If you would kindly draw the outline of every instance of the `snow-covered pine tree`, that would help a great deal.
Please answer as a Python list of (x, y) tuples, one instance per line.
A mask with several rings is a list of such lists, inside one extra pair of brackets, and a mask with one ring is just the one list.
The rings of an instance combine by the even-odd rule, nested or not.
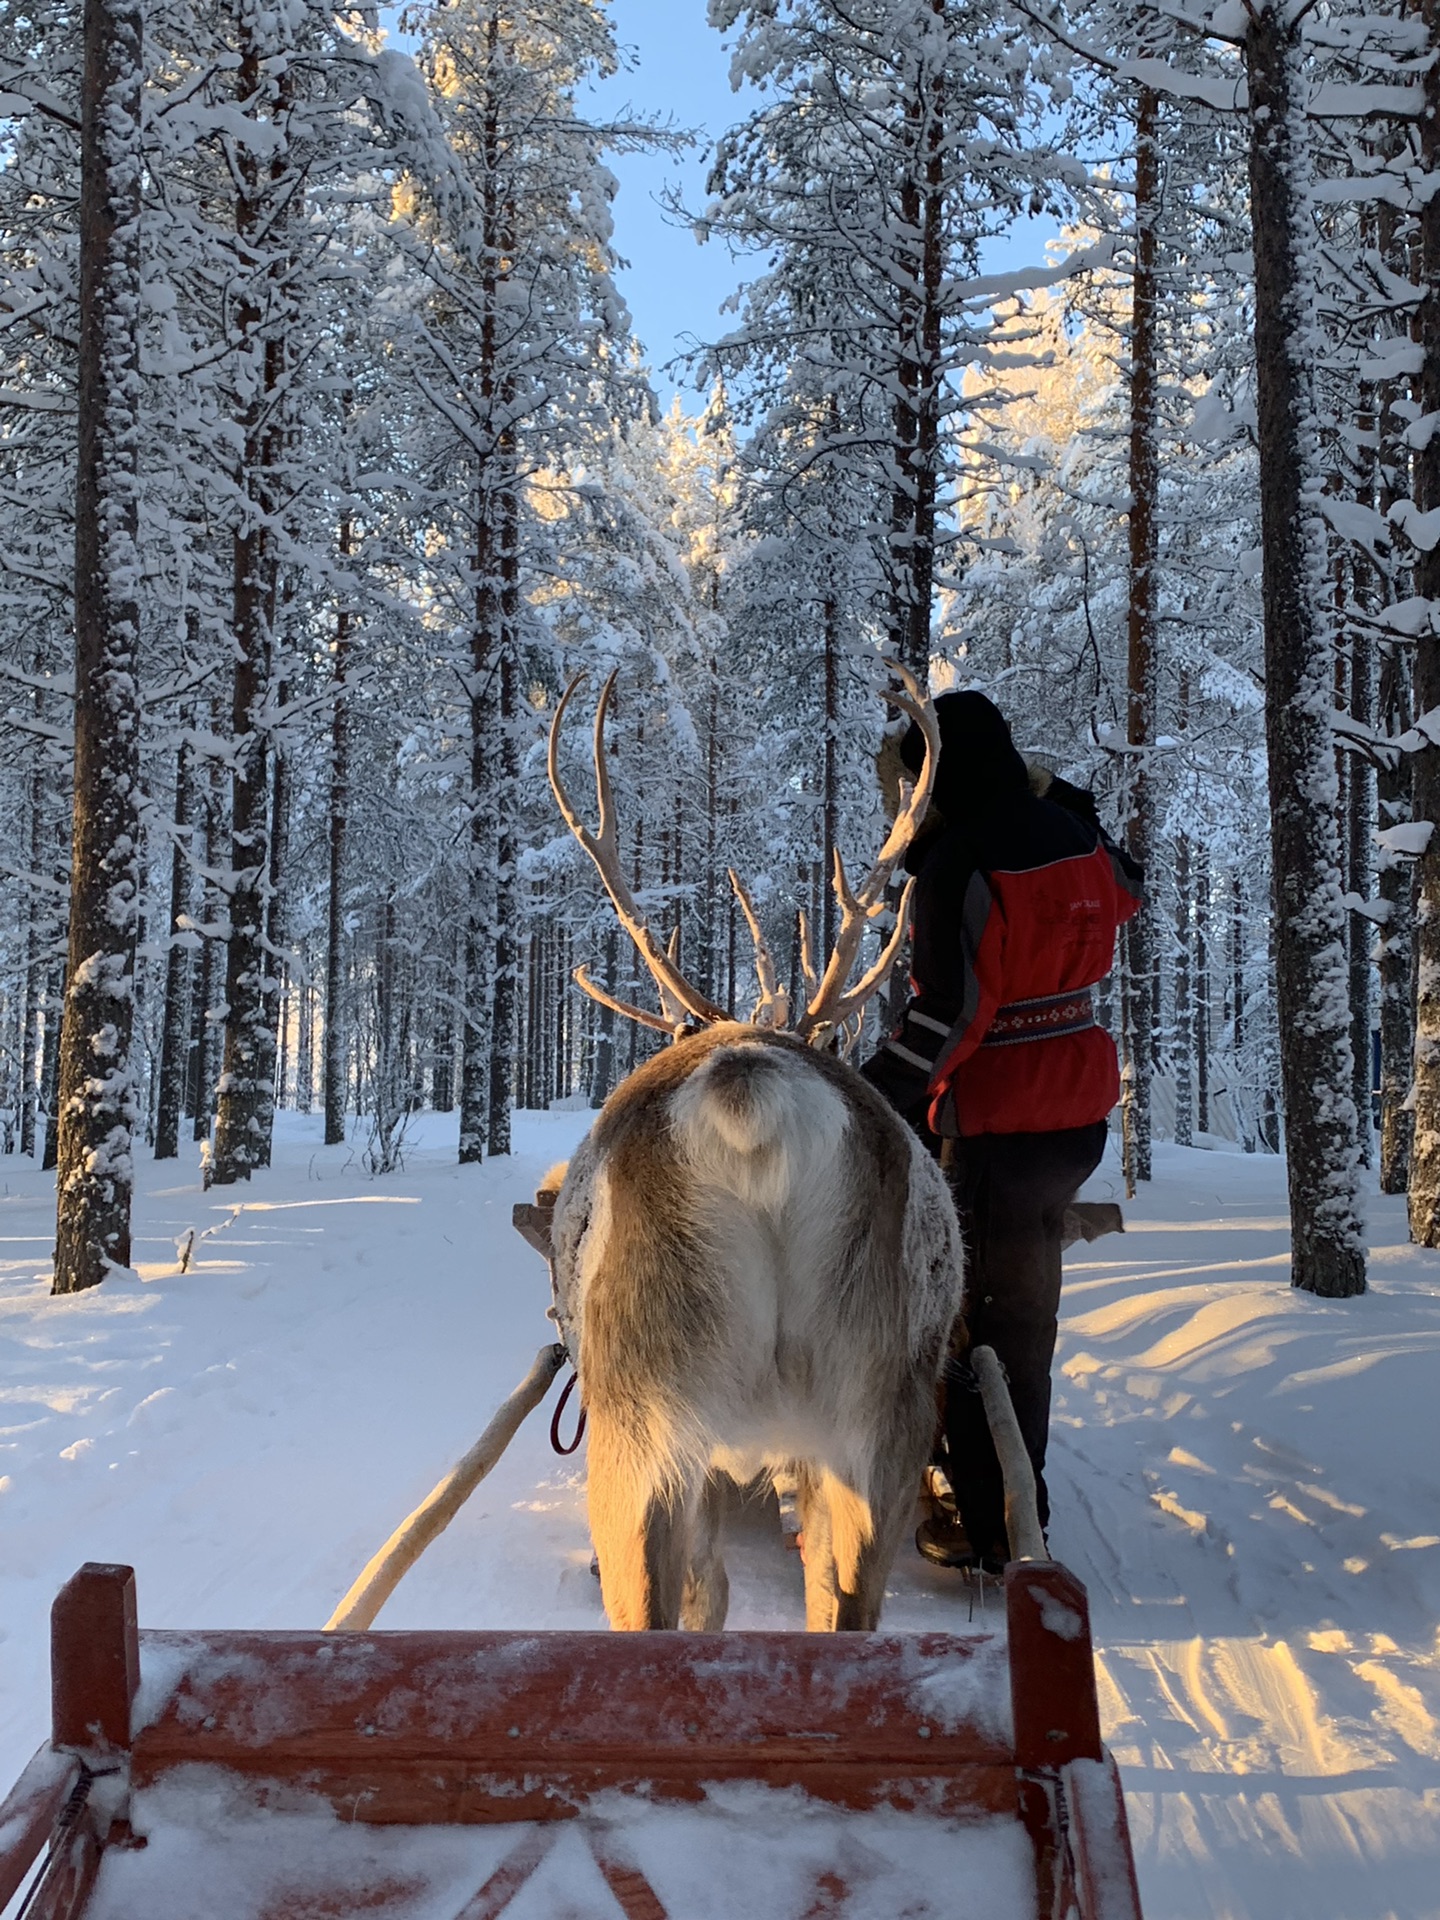
[(802, 988), (801, 915), (813, 935), (817, 956), (828, 952), (835, 934), (834, 861), (838, 850), (852, 872), (878, 826), (881, 797), (874, 764), (877, 726), (884, 715), (872, 691), (883, 673), (875, 653), (889, 598), (870, 535), (888, 501), (868, 475), (811, 460), (837, 433), (855, 389), (819, 394), (802, 368), (791, 389), (763, 418), (737, 461), (736, 542), (725, 602), (731, 661), (755, 690), (758, 741), (783, 742), (781, 765), (789, 768), (788, 806), (777, 793), (765, 811), (784, 836), (748, 869), (771, 942), (786, 964), (788, 989)]
[(192, 826), (194, 776), (187, 748), (183, 744), (176, 750), (170, 871), (169, 924), (171, 939), (167, 956), (153, 1156), (158, 1160), (175, 1158), (178, 1154), (190, 1036), (190, 944), (178, 935), (188, 914), (192, 889), (194, 850), (187, 842)]
[[(1127, 615), (1126, 738), (1133, 760), (1127, 784), (1125, 829), (1128, 847), (1147, 875), (1155, 875), (1154, 774), (1147, 760), (1156, 738), (1159, 511), (1158, 331), (1161, 281), (1157, 255), (1161, 191), (1160, 96), (1143, 84), (1136, 89), (1134, 120), (1133, 248), (1129, 332), (1129, 575)], [(1123, 1024), (1124, 1124), (1127, 1184), (1152, 1178), (1153, 973), (1156, 965), (1153, 892), (1126, 926), (1123, 938), (1125, 1002)]]
[[(1306, 65), (1301, 31), (1311, 7), (1288, 0), (1260, 0), (1255, 6), (1213, 9), (1204, 26), (1239, 46), (1247, 73), (1250, 140), (1250, 208), (1255, 266), (1255, 347), (1266, 652), (1266, 710), (1272, 853), (1275, 882), (1275, 950), (1296, 1285), (1339, 1295), (1364, 1289), (1364, 1266), (1357, 1211), (1358, 1151), (1348, 999), (1348, 974), (1336, 814), (1337, 795), (1330, 723), (1334, 671), (1326, 524), (1321, 504), (1320, 451), (1313, 382), (1322, 344), (1316, 318), (1316, 235), (1311, 197), (1313, 175), (1307, 119), (1312, 75)], [(1137, 60), (1118, 70), (1163, 90), (1231, 110), (1242, 97), (1235, 82), (1178, 74), (1158, 60)]]
[[(335, 610), (326, 839), (327, 877), (323, 1083), (324, 1139), (328, 1146), (345, 1141), (347, 1117), (344, 998), (344, 897), (350, 800), (350, 714), (354, 611), (348, 580), (340, 581), (340, 600)], [(355, 548), (353, 514), (347, 506), (340, 517), (336, 554), (341, 568), (347, 568)]]
[(975, 284), (981, 243), (1023, 209), (1045, 206), (1055, 162), (1034, 129), (1039, 93), (1030, 80), (1028, 48), (1014, 17), (988, 0), (860, 0), (715, 0), (712, 25), (738, 29), (731, 72), (765, 84), (765, 102), (719, 143), (700, 231), (766, 258), (767, 271), (743, 291), (741, 324), (712, 349), (712, 366), (761, 407), (780, 405), (789, 391), (840, 398), (834, 418), (817, 410), (802, 454), (808, 470), (862, 477), (881, 501), (867, 534), (885, 596), (882, 617), (888, 650), (923, 677), (928, 669), (935, 587), (953, 536), (945, 525), (959, 370), (983, 357), (991, 323), (987, 288)]
[[(1414, 689), (1416, 724), (1425, 741), (1414, 757), (1414, 820), (1440, 826), (1440, 750), (1432, 732), (1440, 712), (1440, 194), (1433, 189), (1440, 172), (1440, 4), (1435, 0), (1413, 0), (1409, 12), (1423, 24), (1426, 36), (1417, 160), (1424, 190), (1416, 196), (1422, 297), (1415, 320), (1422, 361), (1415, 391), (1416, 417), (1406, 437), (1412, 453), (1411, 499), (1397, 502), (1390, 512), (1413, 551), (1413, 584), (1416, 601)], [(1417, 981), (1413, 1144), (1409, 1177), (1410, 1237), (1424, 1246), (1440, 1246), (1440, 832), (1432, 831), (1419, 860), (1416, 971)]]
[(302, 77), (313, 28), (303, 7), (283, 13), (256, 0), (242, 0), (236, 14), (236, 100), (246, 130), (234, 156), (233, 326), (230, 381), (235, 410), (233, 589), (229, 626), (235, 661), (230, 685), (231, 837), (226, 946), (224, 1047), (208, 1182), (230, 1185), (268, 1162), (273, 1099), (275, 999), (267, 936), (271, 896), (272, 707), (276, 703), (286, 456), (293, 453), (292, 370), (298, 342), (301, 262), (314, 263), (313, 251), (301, 238), (315, 127), (329, 117), (305, 99)]
[(607, 140), (644, 140), (645, 128), (591, 128), (577, 113), (577, 88), (615, 63), (610, 23), (594, 0), (529, 0), (519, 8), (468, 0), (416, 12), (422, 61), (453, 158), (452, 174), (415, 186), (409, 232), (395, 238), (425, 297), (414, 302), (410, 339), (416, 383), (433, 410), (428, 448), (440, 522), (431, 552), (465, 657), (459, 662), (468, 704), (470, 779), (460, 1106), (460, 1161), (481, 1159), (492, 1114), (501, 1117), (511, 1081), (512, 862), (500, 857), (513, 836), (507, 742), (514, 713), (527, 471), (557, 458), (616, 397), (625, 379), (625, 313), (610, 279), (609, 202), (615, 183), (599, 158)]
[(1292, 1282), (1302, 1289), (1334, 1298), (1364, 1291), (1365, 1263), (1358, 1209), (1358, 1157), (1337, 825), (1335, 759), (1329, 718), (1332, 702), (1331, 635), (1326, 617), (1327, 575), (1313, 383), (1319, 340), (1312, 315), (1316, 296), (1307, 81), (1300, 54), (1301, 7), (1292, 0), (1258, 0), (1250, 9), (1244, 51), (1249, 90), (1251, 211), (1255, 268), (1256, 387), (1264, 564), (1266, 719), (1275, 897), (1276, 971), (1292, 1232)]
[[(196, 1093), (214, 1085), (220, 1110), (211, 1177), (226, 1183), (268, 1163), (277, 1067), (288, 1065), (290, 1003), (298, 997), (308, 1012), (299, 1039), (313, 1053), (313, 988), (290, 970), (292, 875), (283, 844), (297, 810), (302, 831), (308, 758), (328, 709), (328, 657), (337, 599), (356, 593), (334, 551), (335, 525), (347, 498), (343, 456), (347, 391), (383, 380), (384, 340), (367, 319), (383, 289), (372, 209), (390, 196), (381, 168), (430, 147), (423, 91), (408, 58), (375, 52), (361, 19), (303, 1), (279, 12), (245, 6), (233, 15), (167, 0), (156, 63), (154, 252), (152, 288), (165, 297), (154, 354), (158, 495), (166, 505), (161, 532), (176, 554), (172, 601), (185, 611), (190, 684), (212, 683), (217, 660), (224, 662), (226, 724), (191, 734), (192, 753), (226, 777), (224, 819), (211, 792), (205, 808), (209, 875), (198, 1033), (223, 1034), (225, 1061), (190, 1076)], [(198, 1134), (208, 1133), (209, 1093), (195, 1101)], [(365, 507), (380, 510), (385, 484), (362, 491)]]
[[(0, 817), (7, 824), (5, 911), (0, 915), (11, 981), (23, 973), (24, 1018), (16, 1021), (13, 1075), (0, 1070), (7, 1142), (34, 1151), (43, 1119), (42, 1165), (56, 1167), (56, 1089), (67, 933), (71, 831), (75, 463), (76, 215), (79, 198), (79, 94), (84, 51), (80, 9), (22, 9), (0, 6), (0, 86), (6, 97), (3, 165), (0, 169), (0, 463), (5, 504), (0, 519), (0, 647), (4, 670), (5, 788)], [(18, 1108), (18, 1134), (8, 1125)]]
[(99, 1284), (113, 1267), (128, 1267), (136, 1094), (131, 1052), (140, 878), (138, 468), (141, 436), (138, 331), (140, 276), (142, 17), (138, 0), (86, 0), (80, 110), (79, 310), (75, 519), (75, 761), (69, 959), (60, 1064), (55, 1293), (69, 1293)]

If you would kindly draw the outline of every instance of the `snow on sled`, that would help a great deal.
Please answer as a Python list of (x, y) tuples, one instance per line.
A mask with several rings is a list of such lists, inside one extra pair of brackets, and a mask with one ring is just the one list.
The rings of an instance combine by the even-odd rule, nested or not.
[(137, 1632), (134, 1576), (128, 1567), (87, 1564), (61, 1589), (52, 1615), (53, 1732), (0, 1812), (0, 1909), (34, 1872), (20, 1909), (28, 1920), (546, 1920), (804, 1920), (980, 1915), (992, 1920), (1138, 1920), (1139, 1908), (1118, 1776), (1100, 1741), (1085, 1591), (1062, 1566), (1017, 1560), (1006, 1572), (1007, 1634), (471, 1632)]

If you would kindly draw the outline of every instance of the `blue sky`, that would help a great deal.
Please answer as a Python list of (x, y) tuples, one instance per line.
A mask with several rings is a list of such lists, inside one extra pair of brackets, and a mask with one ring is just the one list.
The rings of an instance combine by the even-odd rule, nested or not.
[[(700, 246), (690, 232), (666, 217), (658, 202), (667, 188), (678, 184), (689, 207), (702, 209), (710, 149), (719, 132), (749, 111), (758, 95), (748, 84), (738, 95), (730, 88), (725, 40), (706, 24), (706, 0), (609, 0), (618, 40), (625, 55), (625, 70), (596, 90), (590, 107), (599, 115), (618, 115), (628, 106), (641, 115), (655, 115), (699, 132), (699, 143), (679, 159), (660, 155), (611, 156), (610, 163), (621, 183), (615, 209), (617, 251), (630, 263), (619, 279), (658, 390), (666, 403), (678, 385), (691, 409), (700, 404), (683, 368), (663, 369), (690, 341), (713, 339), (729, 322), (719, 311), (738, 283), (758, 270), (755, 261), (733, 259), (720, 241)], [(1046, 242), (1058, 232), (1054, 222), (1024, 222), (1024, 229), (985, 248), (985, 271), (1006, 271), (1044, 261)]]
[[(690, 232), (668, 220), (658, 202), (667, 188), (679, 185), (688, 206), (701, 208), (711, 144), (724, 127), (744, 114), (754, 89), (735, 95), (728, 80), (728, 58), (721, 35), (706, 25), (706, 0), (609, 0), (617, 37), (625, 57), (625, 70), (596, 91), (592, 109), (599, 115), (618, 116), (626, 107), (699, 132), (699, 143), (678, 159), (667, 155), (612, 156), (609, 162), (621, 182), (615, 210), (617, 251), (630, 263), (620, 282), (659, 389), (666, 398), (675, 386), (662, 369), (692, 338), (711, 339), (726, 325), (719, 310), (742, 276), (741, 268), (718, 241), (700, 247)], [(677, 367), (675, 377), (684, 385), (687, 376)]]

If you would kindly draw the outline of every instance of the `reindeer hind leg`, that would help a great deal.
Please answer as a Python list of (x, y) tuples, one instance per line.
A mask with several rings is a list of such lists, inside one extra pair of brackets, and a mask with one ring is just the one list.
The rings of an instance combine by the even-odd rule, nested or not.
[(698, 1498), (691, 1532), (689, 1560), (680, 1611), (680, 1625), (688, 1631), (717, 1632), (723, 1629), (728, 1610), (728, 1579), (722, 1555), (722, 1532), (728, 1477), (715, 1471), (707, 1476)]
[(847, 1587), (840, 1595), (840, 1629), (871, 1631), (878, 1625), (883, 1607), (886, 1582), (911, 1517), (918, 1484), (918, 1474), (908, 1481), (903, 1499), (874, 1502), (873, 1528), (859, 1545)]
[(806, 1628), (811, 1631), (834, 1631), (838, 1625), (839, 1596), (832, 1518), (824, 1472), (805, 1463), (798, 1471), (798, 1499), (803, 1526), (803, 1545)]
[(802, 1485), (805, 1537), (807, 1628), (822, 1631), (871, 1631), (877, 1626), (883, 1606), (887, 1578), (913, 1510), (924, 1453), (910, 1443), (872, 1462), (867, 1478), (872, 1491), (868, 1498), (857, 1490), (849, 1477), (814, 1468), (807, 1469)]
[(834, 1572), (835, 1610), (834, 1628), (838, 1631), (868, 1630), (876, 1625), (889, 1559), (887, 1555), (879, 1569), (878, 1591), (875, 1582), (874, 1523), (870, 1501), (845, 1480), (828, 1471), (824, 1476), (823, 1491), (829, 1513)]
[(606, 1420), (592, 1417), (590, 1424), (588, 1502), (591, 1533), (599, 1563), (603, 1602), (612, 1627), (621, 1631), (671, 1629), (678, 1627), (690, 1545), (693, 1498), (667, 1496), (634, 1448), (621, 1444)]
[(899, 1408), (890, 1434), (870, 1462), (868, 1475), (871, 1497), (866, 1510), (869, 1525), (846, 1572), (841, 1625), (872, 1631), (879, 1623), (887, 1581), (894, 1559), (912, 1524), (923, 1469), (930, 1452), (934, 1423), (933, 1395), (922, 1380), (909, 1405)]

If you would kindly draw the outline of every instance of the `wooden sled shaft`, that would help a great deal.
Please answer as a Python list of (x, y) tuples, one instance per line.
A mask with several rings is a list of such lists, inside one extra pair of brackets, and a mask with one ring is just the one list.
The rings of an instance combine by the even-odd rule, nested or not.
[(404, 1520), (364, 1568), (326, 1623), (326, 1632), (349, 1632), (367, 1630), (404, 1575), (449, 1523), (502, 1456), (524, 1419), (541, 1402), (567, 1358), (565, 1346), (555, 1343), (540, 1348), (527, 1375), (502, 1404), (475, 1443), (450, 1472)]

